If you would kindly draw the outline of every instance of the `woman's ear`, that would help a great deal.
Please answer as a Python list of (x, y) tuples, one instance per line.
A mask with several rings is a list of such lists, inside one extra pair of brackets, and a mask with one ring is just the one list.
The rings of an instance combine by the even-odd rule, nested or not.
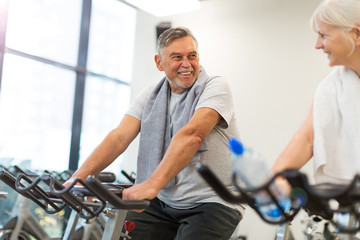
[(354, 29), (356, 35), (355, 42), (357, 46), (360, 46), (360, 23), (357, 23), (355, 28)]
[(161, 63), (162, 63), (161, 58), (159, 55), (155, 55), (155, 58), (154, 59), (157, 67), (159, 71), (163, 71), (164, 70)]

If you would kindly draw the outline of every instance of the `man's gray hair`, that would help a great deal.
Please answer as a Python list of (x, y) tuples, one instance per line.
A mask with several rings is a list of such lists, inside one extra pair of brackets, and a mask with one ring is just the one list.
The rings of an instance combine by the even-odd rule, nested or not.
[(172, 41), (176, 39), (185, 37), (189, 36), (193, 38), (197, 47), (198, 47), (198, 43), (196, 39), (190, 30), (184, 27), (177, 27), (175, 28), (171, 28), (166, 30), (161, 34), (157, 40), (157, 51), (160, 56), (162, 55), (162, 50), (169, 45)]

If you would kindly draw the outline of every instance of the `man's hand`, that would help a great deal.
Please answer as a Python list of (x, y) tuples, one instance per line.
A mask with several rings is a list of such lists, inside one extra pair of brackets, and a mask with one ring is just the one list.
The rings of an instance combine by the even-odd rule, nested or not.
[(71, 178), (69, 179), (63, 183), (63, 185), (65, 188), (69, 186), (75, 179), (73, 178)]
[[(159, 193), (160, 189), (156, 188), (154, 184), (153, 184), (148, 180), (142, 183), (138, 184), (137, 184), (129, 188), (123, 190), (122, 195), (122, 199), (125, 200), (150, 200), (154, 199), (157, 195)], [(144, 209), (135, 209), (132, 211), (140, 212), (144, 211)]]

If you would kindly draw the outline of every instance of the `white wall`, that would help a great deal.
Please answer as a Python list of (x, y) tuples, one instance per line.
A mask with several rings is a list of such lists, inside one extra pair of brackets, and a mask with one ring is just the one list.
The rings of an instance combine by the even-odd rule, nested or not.
[[(145, 86), (158, 81), (164, 75), (156, 69), (154, 61), (156, 34), (156, 25), (163, 21), (170, 21), (173, 26), (185, 26), (192, 30), (199, 43), (200, 61), (209, 74), (226, 76), (233, 91), (233, 95), (241, 137), (246, 144), (261, 152), (271, 165), (275, 160), (302, 122), (310, 107), (316, 86), (329, 70), (326, 57), (322, 52), (314, 49), (316, 35), (311, 28), (309, 20), (313, 11), (320, 0), (209, 0), (201, 2), (201, 10), (184, 14), (161, 18), (157, 18), (139, 9), (137, 21), (136, 44), (133, 79), (132, 86), (132, 98)], [(246, 234), (250, 240), (261, 240), (273, 239), (275, 227), (264, 223), (249, 209), (240, 226), (240, 232)], [(134, 167), (137, 151), (136, 144), (132, 144), (127, 154), (128, 167)], [(298, 239), (302, 239), (299, 227), (294, 223)], [(303, 171), (311, 173), (312, 165), (308, 164)]]

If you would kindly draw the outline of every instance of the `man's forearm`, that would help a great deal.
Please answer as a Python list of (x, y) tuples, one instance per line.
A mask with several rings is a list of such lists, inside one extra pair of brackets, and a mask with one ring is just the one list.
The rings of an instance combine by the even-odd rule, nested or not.
[(148, 180), (156, 184), (160, 189), (163, 187), (181, 171), (189, 164), (200, 147), (202, 143), (202, 137), (196, 134), (190, 134), (183, 129), (176, 134), (172, 140), (162, 160), (158, 166)]

